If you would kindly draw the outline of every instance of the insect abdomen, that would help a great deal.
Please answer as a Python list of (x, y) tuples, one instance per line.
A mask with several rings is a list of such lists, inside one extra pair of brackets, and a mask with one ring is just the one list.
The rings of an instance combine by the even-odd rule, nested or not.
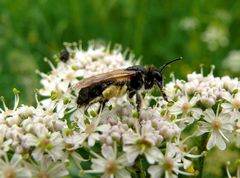
[(82, 88), (79, 92), (78, 98), (77, 99), (77, 103), (79, 106), (86, 105), (88, 104), (96, 98), (102, 95), (102, 92), (110, 85), (111, 85), (112, 82), (108, 82), (108, 83), (101, 84), (101, 83), (90, 87)]

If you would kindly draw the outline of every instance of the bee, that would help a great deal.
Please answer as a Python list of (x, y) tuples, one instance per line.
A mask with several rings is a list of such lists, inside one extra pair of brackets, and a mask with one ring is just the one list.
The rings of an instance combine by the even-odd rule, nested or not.
[(67, 62), (69, 59), (70, 55), (68, 51), (66, 50), (61, 50), (60, 55), (59, 57), (62, 62)]
[(182, 59), (182, 56), (165, 64), (159, 68), (150, 67), (146, 68), (140, 65), (136, 65), (123, 69), (119, 69), (109, 72), (104, 73), (86, 78), (82, 80), (71, 88), (74, 89), (79, 90), (77, 99), (77, 103), (78, 107), (84, 106), (87, 108), (92, 104), (97, 102), (101, 103), (98, 112), (103, 109), (107, 101), (114, 97), (120, 97), (127, 93), (130, 99), (135, 95), (136, 97), (137, 110), (140, 111), (142, 99), (140, 93), (139, 95), (139, 90), (143, 88), (146, 90), (151, 89), (155, 85), (157, 85), (161, 93), (164, 100), (168, 101), (167, 97), (163, 89), (163, 83), (164, 81), (162, 73), (163, 69), (169, 64)]

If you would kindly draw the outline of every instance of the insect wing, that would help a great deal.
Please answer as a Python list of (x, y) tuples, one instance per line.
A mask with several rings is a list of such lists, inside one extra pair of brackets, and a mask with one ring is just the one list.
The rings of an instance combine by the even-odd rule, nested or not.
[(79, 90), (83, 88), (85, 88), (98, 83), (103, 83), (109, 81), (114, 80), (118, 81), (125, 80), (135, 75), (136, 73), (136, 71), (128, 71), (124, 69), (118, 69), (120, 70), (115, 70), (113, 71), (100, 74), (86, 78), (82, 80), (78, 83), (72, 86), (72, 89), (75, 90)]

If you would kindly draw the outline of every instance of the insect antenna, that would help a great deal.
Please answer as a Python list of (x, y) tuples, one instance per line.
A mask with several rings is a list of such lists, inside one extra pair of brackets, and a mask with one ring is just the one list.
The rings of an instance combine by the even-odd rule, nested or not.
[(184, 57), (180, 57), (175, 59), (171, 61), (170, 61), (162, 66), (160, 68), (160, 74), (162, 72), (165, 67), (172, 63), (176, 61), (184, 59), (182, 58)]

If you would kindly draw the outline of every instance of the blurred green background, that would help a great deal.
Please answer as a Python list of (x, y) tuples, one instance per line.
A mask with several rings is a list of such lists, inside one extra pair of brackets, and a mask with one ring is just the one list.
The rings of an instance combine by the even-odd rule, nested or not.
[[(39, 87), (39, 77), (35, 72), (36, 69), (46, 72), (50, 70), (49, 66), (43, 61), (44, 56), (51, 58), (63, 48), (63, 42), (70, 42), (82, 40), (84, 46), (87, 46), (87, 42), (92, 39), (103, 40), (107, 42), (122, 44), (124, 49), (129, 48), (135, 53), (137, 57), (142, 57), (142, 62), (145, 66), (151, 64), (158, 66), (169, 60), (180, 56), (184, 56), (184, 61), (180, 64), (174, 65), (166, 71), (166, 75), (169, 80), (169, 72), (174, 71), (178, 77), (184, 78), (187, 73), (195, 70), (199, 70), (200, 65), (204, 63), (206, 74), (212, 63), (216, 66), (215, 74), (220, 75), (227, 74), (231, 76), (238, 76), (240, 69), (240, 41), (239, 37), (240, 33), (240, 1), (211, 0), (189, 1), (180, 0), (176, 1), (152, 0), (72, 0), (65, 1), (63, 0), (54, 1), (40, 0), (36, 1), (28, 0), (0, 0), (0, 95), (5, 96), (7, 103), (11, 103), (13, 96), (11, 91), (14, 86), (21, 90), (21, 103), (34, 104), (33, 90)], [(221, 175), (222, 172), (215, 172), (210, 175)]]

